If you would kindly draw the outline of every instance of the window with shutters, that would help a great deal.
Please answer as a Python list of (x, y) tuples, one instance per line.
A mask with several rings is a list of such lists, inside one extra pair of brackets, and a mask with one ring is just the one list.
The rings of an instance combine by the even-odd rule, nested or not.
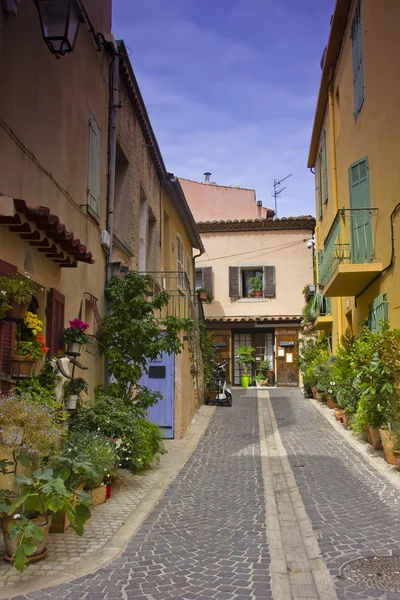
[(353, 82), (354, 102), (354, 119), (356, 120), (362, 106), (364, 99), (363, 65), (362, 50), (362, 33), (361, 10), (361, 1), (358, 0), (355, 11), (351, 27), (352, 53)]
[(384, 322), (388, 320), (388, 305), (387, 298), (386, 294), (381, 294), (372, 301), (369, 306), (369, 317), (368, 322), (370, 330), (374, 333), (378, 333), (381, 329)]
[(212, 267), (197, 267), (195, 271), (195, 288), (196, 290), (201, 288), (208, 291), (212, 296), (213, 292), (212, 269)]
[(322, 218), (322, 191), (321, 168), (321, 156), (319, 152), (317, 156), (316, 167), (316, 174), (315, 172), (316, 180), (316, 192), (317, 196), (318, 214), (318, 219), (321, 220)]
[(49, 348), (48, 356), (52, 357), (59, 354), (57, 353), (63, 349), (63, 344), (62, 337), (64, 329), (65, 300), (65, 296), (53, 288), (51, 288), (48, 295), (47, 316), (47, 344)]
[(88, 210), (92, 216), (94, 216), (98, 221), (100, 214), (100, 129), (92, 113), (90, 113), (89, 118), (88, 168), (87, 200)]
[(184, 289), (185, 285), (185, 281), (184, 276), (185, 272), (184, 263), (184, 257), (183, 242), (181, 237), (178, 233), (176, 237), (177, 247), (177, 262), (178, 280), (178, 284), (181, 289)]
[(249, 280), (254, 277), (260, 277), (262, 281), (262, 298), (274, 298), (276, 295), (275, 270), (275, 266), (267, 265), (263, 266), (255, 267), (229, 267), (229, 296), (234, 299), (247, 298), (257, 300), (261, 298), (252, 298), (252, 288)]
[[(15, 324), (11, 322), (3, 320), (0, 320), (0, 392), (5, 394), (12, 390), (10, 381), (11, 379), (11, 364), (10, 360), (11, 356), (14, 352), (14, 338)], [(0, 274), (5, 275), (11, 275), (17, 273), (17, 267), (2, 260), (0, 260)]]
[(363, 158), (349, 167), (349, 181), (350, 195), (351, 221), (350, 242), (351, 258), (352, 262), (361, 264), (372, 260), (374, 255), (373, 247), (372, 218), (370, 208), (370, 195), (369, 176), (368, 157)]

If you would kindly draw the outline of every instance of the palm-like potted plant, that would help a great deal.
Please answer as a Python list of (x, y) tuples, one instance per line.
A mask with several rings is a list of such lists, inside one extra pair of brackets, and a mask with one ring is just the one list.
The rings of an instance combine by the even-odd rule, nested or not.
[(23, 320), (27, 311), (33, 295), (38, 292), (39, 286), (30, 279), (19, 274), (7, 276), (0, 275), (0, 318), (5, 318), (16, 322)]
[(65, 388), (65, 396), (67, 399), (67, 409), (72, 410), (76, 409), (78, 400), (82, 392), (88, 393), (88, 385), (86, 381), (82, 378), (78, 377), (67, 382)]
[(236, 352), (235, 358), (238, 363), (242, 368), (243, 372), (241, 376), (241, 383), (242, 387), (248, 387), (250, 382), (250, 367), (255, 360), (254, 354), (255, 352), (255, 348), (246, 346), (240, 346)]
[(89, 328), (89, 324), (77, 318), (73, 320), (69, 321), (70, 327), (64, 330), (63, 339), (67, 346), (66, 354), (73, 356), (80, 356), (83, 344), (89, 343), (91, 338), (84, 332)]
[(204, 288), (198, 288), (196, 291), (197, 295), (201, 302), (209, 304), (213, 301), (213, 297), (210, 291)]
[(262, 279), (259, 275), (249, 279), (248, 282), (252, 289), (252, 295), (255, 297), (262, 297), (262, 293), (263, 285)]

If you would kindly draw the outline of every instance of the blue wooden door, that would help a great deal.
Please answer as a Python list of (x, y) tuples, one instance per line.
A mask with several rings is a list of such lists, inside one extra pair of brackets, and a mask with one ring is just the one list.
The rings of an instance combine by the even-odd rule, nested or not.
[(174, 436), (174, 362), (175, 356), (166, 354), (161, 354), (158, 360), (148, 362), (148, 373), (142, 377), (140, 384), (145, 386), (153, 391), (158, 392), (162, 395), (162, 399), (156, 404), (148, 409), (148, 413), (147, 417), (149, 421), (158, 425), (163, 431), (163, 437), (172, 439)]

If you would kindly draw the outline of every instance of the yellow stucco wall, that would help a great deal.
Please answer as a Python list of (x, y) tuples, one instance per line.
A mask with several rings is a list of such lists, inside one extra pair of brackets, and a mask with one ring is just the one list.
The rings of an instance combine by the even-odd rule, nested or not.
[[(400, 4), (395, 0), (380, 1), (364, 0), (361, 5), (362, 15), (362, 39), (364, 91), (364, 101), (356, 122), (354, 118), (352, 54), (350, 31), (355, 5), (354, 1), (343, 40), (341, 53), (335, 70), (333, 87), (337, 168), (338, 201), (339, 207), (349, 207), (349, 184), (348, 169), (351, 164), (367, 156), (369, 164), (370, 207), (379, 209), (379, 216), (372, 218), (376, 259), (380, 259), (385, 267), (390, 263), (391, 245), (390, 214), (400, 200), (400, 171), (398, 167), (398, 140), (400, 133), (400, 120), (398, 114), (400, 99), (400, 84), (394, 74), (398, 63), (400, 52), (397, 42), (397, 23), (400, 16)], [(400, 327), (400, 313), (398, 303), (400, 280), (399, 264), (395, 266), (369, 288), (357, 301), (357, 308), (353, 298), (332, 299), (333, 329), (333, 340), (335, 345), (338, 337), (338, 302), (342, 303), (343, 329), (349, 325), (349, 315), (355, 332), (368, 316), (370, 303), (378, 294), (387, 294), (389, 305), (389, 318), (393, 327)], [(332, 160), (330, 142), (331, 133), (327, 108), (323, 127), (326, 131), (329, 199), (324, 208), (322, 221), (318, 222), (321, 246), (334, 218), (332, 195)], [(400, 220), (397, 215), (394, 225), (395, 247), (399, 248)], [(316, 198), (317, 214), (318, 216), (318, 198)]]
[[(79, 263), (76, 269), (61, 268), (4, 226), (0, 227), (0, 258), (16, 266), (20, 272), (28, 271), (34, 280), (47, 290), (53, 287), (66, 296), (65, 323), (78, 316), (81, 302), (85, 319), (85, 302), (83, 293), (87, 292), (98, 298), (100, 314), (104, 314), (105, 255), (100, 244), (100, 230), (105, 228), (107, 175), (108, 81), (109, 60), (106, 52), (98, 53), (85, 27), (80, 28), (73, 55), (57, 60), (51, 55), (42, 38), (36, 7), (33, 2), (21, 2), (17, 16), (3, 21), (0, 39), (0, 78), (2, 85), (0, 100), (0, 194), (25, 200), (29, 204), (45, 206), (93, 253), (94, 265)], [(100, 223), (96, 222), (86, 214), (87, 192), (89, 110), (93, 114), (101, 130), (101, 180)], [(80, 361), (90, 369), (78, 373), (86, 378), (92, 391), (95, 385), (103, 382), (103, 360), (84, 352)], [(111, 26), (109, 0), (95, 3), (91, 0), (86, 4), (98, 30), (107, 33)], [(40, 315), (46, 322), (44, 293), (40, 299)], [(12, 48), (25, 48), (20, 52), (13, 52)]]

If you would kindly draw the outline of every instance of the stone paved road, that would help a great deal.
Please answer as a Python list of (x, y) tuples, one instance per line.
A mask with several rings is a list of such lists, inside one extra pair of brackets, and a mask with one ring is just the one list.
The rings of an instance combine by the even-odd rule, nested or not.
[(193, 454), (137, 534), (120, 557), (96, 573), (53, 588), (15, 597), (19, 600), (31, 599), (102, 600), (126, 599), (145, 600), (183, 599), (192, 600), (211, 598), (222, 600), (272, 599), (269, 570), (269, 553), (266, 539), (264, 494), (259, 447), (259, 431), (256, 399), (254, 395), (235, 402), (233, 408), (218, 408), (205, 436)]
[[(281, 437), (289, 457), (302, 498), (315, 530), (319, 530), (319, 544), (331, 573), (334, 577), (339, 600), (365, 599), (400, 600), (400, 592), (385, 592), (355, 584), (341, 577), (340, 568), (344, 563), (355, 558), (387, 555), (400, 556), (400, 492), (378, 472), (339, 435), (309, 401), (305, 400), (299, 390), (271, 390), (270, 394)], [(393, 575), (400, 589), (400, 573), (398, 567)]]

